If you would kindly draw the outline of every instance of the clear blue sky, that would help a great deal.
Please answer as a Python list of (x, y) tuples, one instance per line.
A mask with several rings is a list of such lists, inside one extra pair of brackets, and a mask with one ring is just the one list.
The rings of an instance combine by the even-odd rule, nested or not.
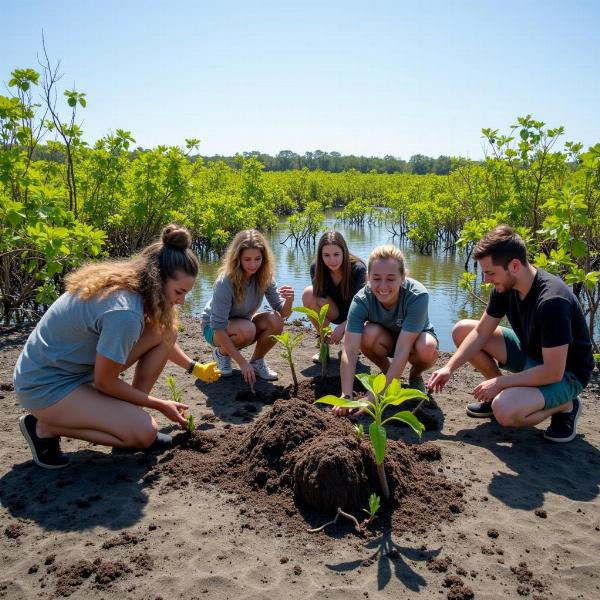
[(285, 148), (300, 153), (313, 149), (380, 156), (388, 154), (408, 159), (412, 154), (482, 156), (481, 127), (506, 129), (521, 115), (529, 113), (552, 126), (565, 125), (567, 140), (582, 141), (586, 146), (600, 142), (600, 0), (468, 0), (388, 1), (384, 2), (308, 0), (249, 1), (7, 0), (1, 1), (0, 76), (4, 89), (13, 68), (36, 67), (43, 29), (50, 57), (61, 60), (63, 83), (87, 94), (88, 106), (82, 113), (84, 136), (89, 143), (118, 128), (131, 131), (139, 146), (182, 145), (184, 138), (200, 137), (202, 154), (258, 150), (272, 154)]

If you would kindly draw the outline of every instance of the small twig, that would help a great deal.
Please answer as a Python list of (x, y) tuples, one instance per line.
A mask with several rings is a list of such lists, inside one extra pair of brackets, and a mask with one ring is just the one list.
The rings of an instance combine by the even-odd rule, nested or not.
[(342, 509), (338, 507), (336, 515), (333, 520), (328, 522), (317, 528), (306, 530), (310, 533), (315, 533), (321, 531), (326, 527), (330, 525), (336, 524), (339, 517), (342, 516), (350, 520), (355, 526), (358, 531), (361, 531), (361, 526), (357, 519), (352, 515), (343, 511)]
[(427, 394), (427, 399), (421, 399), (420, 403), (411, 411), (414, 415), (419, 410), (424, 403), (430, 400), (433, 401), (433, 397), (430, 391)]

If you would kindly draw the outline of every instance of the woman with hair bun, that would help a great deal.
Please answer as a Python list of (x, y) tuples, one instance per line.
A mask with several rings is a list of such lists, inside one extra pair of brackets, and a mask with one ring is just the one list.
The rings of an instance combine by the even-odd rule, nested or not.
[[(17, 362), (14, 373), (15, 392), (21, 406), (30, 413), (20, 418), (20, 429), (31, 449), (34, 461), (41, 467), (53, 469), (67, 466), (70, 460), (60, 449), (60, 435), (112, 447), (163, 449), (170, 445), (172, 437), (157, 432), (157, 422), (143, 408), (157, 409), (173, 422), (184, 425), (186, 419), (179, 413), (187, 405), (152, 396), (150, 392), (169, 359), (208, 383), (218, 379), (219, 374), (213, 362), (207, 365), (185, 362), (184, 354), (177, 345), (177, 304), (183, 304), (186, 295), (193, 287), (199, 267), (197, 258), (190, 248), (191, 238), (188, 230), (171, 224), (162, 231), (160, 240), (143, 249), (139, 255), (128, 260), (104, 261), (83, 266), (66, 277), (66, 292), (52, 304), (31, 333)], [(136, 364), (132, 385), (120, 378), (121, 371)]]
[[(428, 316), (429, 293), (423, 284), (407, 276), (403, 253), (394, 245), (384, 245), (374, 249), (369, 257), (367, 269), (368, 275), (367, 285), (355, 295), (349, 310), (340, 370), (343, 397), (351, 397), (357, 359), (360, 351), (386, 375), (387, 383), (401, 376), (407, 364), (411, 364), (408, 381), (409, 387), (425, 392), (425, 385), (421, 374), (435, 362), (438, 355), (438, 340)], [(334, 413), (343, 415), (346, 411), (334, 406)]]

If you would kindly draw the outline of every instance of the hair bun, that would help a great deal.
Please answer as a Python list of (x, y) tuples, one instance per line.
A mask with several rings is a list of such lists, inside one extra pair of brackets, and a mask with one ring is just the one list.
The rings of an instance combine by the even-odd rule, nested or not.
[(168, 224), (163, 230), (161, 236), (162, 243), (166, 246), (169, 246), (178, 250), (184, 250), (190, 248), (192, 239), (188, 230), (175, 224)]

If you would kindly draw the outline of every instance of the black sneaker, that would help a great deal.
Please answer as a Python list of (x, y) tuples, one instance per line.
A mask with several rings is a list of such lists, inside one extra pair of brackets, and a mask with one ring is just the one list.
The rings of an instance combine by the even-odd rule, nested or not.
[(56, 469), (65, 467), (69, 465), (70, 461), (69, 457), (62, 452), (60, 446), (60, 437), (43, 438), (39, 438), (36, 433), (36, 428), (37, 420), (33, 415), (29, 414), (19, 418), (19, 427), (31, 450), (33, 459), (38, 466), (49, 469)]
[(576, 428), (576, 424), (582, 409), (581, 403), (578, 397), (573, 398), (573, 407), (571, 411), (567, 413), (563, 412), (559, 412), (552, 415), (550, 425), (544, 433), (544, 438), (553, 442), (563, 443), (572, 441), (575, 437), (577, 433)]
[(494, 416), (492, 408), (492, 402), (490, 401), (488, 402), (477, 402), (469, 403), (466, 407), (466, 414), (471, 417), (476, 418), (489, 418)]
[(173, 439), (171, 435), (159, 432), (158, 431), (156, 437), (151, 445), (144, 449), (145, 452), (161, 452), (166, 451), (172, 448)]

